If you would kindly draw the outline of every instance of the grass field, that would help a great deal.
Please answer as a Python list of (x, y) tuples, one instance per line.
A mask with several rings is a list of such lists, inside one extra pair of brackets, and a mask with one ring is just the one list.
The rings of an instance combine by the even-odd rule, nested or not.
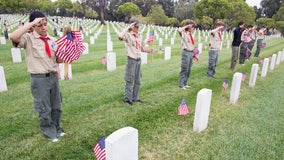
[[(230, 87), (234, 72), (229, 70), (231, 54), (231, 49), (223, 48), (219, 55), (218, 65), (216, 71), (216, 79), (210, 79), (206, 77), (207, 61), (207, 49), (200, 56), (200, 61), (193, 64), (191, 76), (189, 81), (192, 88), (186, 91), (180, 90), (178, 86), (178, 77), (180, 69), (180, 40), (178, 36), (172, 46), (172, 59), (164, 62), (163, 55), (155, 54), (151, 63), (152, 56), (148, 55), (148, 64), (142, 65), (142, 82), (140, 97), (145, 103), (128, 106), (123, 103), (125, 51), (124, 43), (118, 41), (116, 33), (111, 29), (111, 36), (114, 43), (114, 51), (117, 55), (117, 71), (107, 72), (105, 67), (100, 63), (100, 59), (106, 54), (106, 26), (102, 32), (95, 44), (90, 46), (88, 55), (82, 55), (80, 59), (72, 63), (73, 79), (66, 81), (59, 81), (63, 97), (63, 105), (62, 126), (66, 133), (65, 137), (60, 138), (60, 142), (52, 143), (40, 133), (37, 114), (33, 109), (32, 97), (30, 91), (29, 76), (25, 63), (13, 63), (10, 51), (11, 45), (9, 41), (7, 45), (0, 45), (0, 65), (4, 67), (8, 87), (8, 91), (0, 93), (0, 159), (95, 159), (92, 149), (96, 141), (103, 135), (107, 136), (119, 128), (130, 126), (139, 130), (139, 159), (152, 160), (168, 160), (231, 159), (279, 160), (284, 159), (283, 151), (284, 147), (283, 109), (284, 101), (284, 64), (277, 65), (273, 71), (269, 71), (267, 77), (263, 78), (258, 76), (255, 88), (248, 88), (248, 82), (252, 63), (259, 63), (260, 59), (277, 53), (284, 48), (284, 38), (278, 38), (267, 40), (267, 47), (261, 51), (260, 58), (249, 61), (243, 66), (237, 65), (237, 72), (247, 72), (247, 80), (242, 83), (239, 101), (234, 105), (229, 104)], [(208, 88), (213, 90), (208, 129), (198, 134), (192, 130), (197, 92), (203, 88)], [(190, 111), (184, 118), (186, 122), (182, 123), (182, 117), (177, 115), (177, 109), (185, 95)], [(229, 89), (222, 92), (222, 83), (225, 78), (229, 78)], [(170, 40), (164, 40), (164, 44), (170, 44)], [(157, 53), (157, 40), (154, 46)]]

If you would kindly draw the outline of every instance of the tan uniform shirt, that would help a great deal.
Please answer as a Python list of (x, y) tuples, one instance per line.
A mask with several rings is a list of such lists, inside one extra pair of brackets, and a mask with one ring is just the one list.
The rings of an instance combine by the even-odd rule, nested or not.
[(182, 46), (181, 48), (184, 49), (191, 51), (194, 49), (194, 39), (192, 34), (193, 42), (192, 41), (190, 37), (190, 36), (189, 32), (187, 32), (183, 31), (182, 33), (181, 31)]
[(126, 48), (126, 52), (127, 56), (131, 57), (129, 58), (137, 59), (141, 57), (141, 42), (140, 38), (138, 34), (137, 35), (136, 33), (137, 37), (135, 37), (135, 33), (131, 31), (132, 32), (126, 32), (124, 38), (122, 39), (126, 42), (125, 44)]
[(26, 53), (26, 60), (28, 71), (32, 74), (41, 74), (46, 73), (53, 72), (57, 71), (57, 66), (55, 52), (57, 48), (57, 44), (55, 43), (55, 39), (51, 37), (50, 36), (48, 41), (52, 57), (50, 58), (47, 54), (45, 48), (45, 42), (39, 38), (40, 36), (38, 33), (34, 32), (32, 33), (25, 33), (21, 38), (19, 44), (12, 44), (17, 47), (24, 48)]
[(211, 31), (211, 35), (210, 44), (210, 46), (211, 44), (210, 49), (216, 50), (220, 50), (221, 48), (222, 40), (222, 36), (220, 32), (218, 31)]

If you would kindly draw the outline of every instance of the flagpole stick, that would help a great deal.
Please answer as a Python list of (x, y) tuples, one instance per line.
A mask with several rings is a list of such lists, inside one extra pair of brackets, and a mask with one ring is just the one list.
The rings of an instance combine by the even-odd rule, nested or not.
[[(154, 51), (151, 56), (151, 62), (152, 64), (153, 60)], [(154, 40), (152, 44), (153, 52), (154, 50)]]

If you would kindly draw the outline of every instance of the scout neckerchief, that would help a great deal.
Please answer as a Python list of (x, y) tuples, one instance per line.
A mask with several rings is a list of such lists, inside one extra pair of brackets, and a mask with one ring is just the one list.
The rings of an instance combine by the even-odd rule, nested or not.
[(194, 46), (194, 40), (190, 31), (189, 36), (191, 41)]
[(40, 39), (44, 41), (45, 43), (45, 49), (47, 54), (51, 59), (52, 55), (51, 54), (49, 45), (47, 41), (50, 39), (47, 37), (40, 36)]
[(222, 37), (221, 32), (218, 31), (218, 35), (221, 42), (222, 41)]
[(139, 49), (140, 48), (140, 44), (138, 36), (135, 32), (133, 35), (135, 39), (136, 43), (135, 46), (136, 44), (136, 49)]

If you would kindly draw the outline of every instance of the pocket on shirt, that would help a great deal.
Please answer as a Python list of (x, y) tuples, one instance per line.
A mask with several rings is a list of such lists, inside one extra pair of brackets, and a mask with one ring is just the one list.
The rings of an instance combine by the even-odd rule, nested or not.
[(37, 43), (33, 43), (32, 52), (34, 57), (38, 58), (42, 58), (45, 57), (46, 53), (45, 46), (44, 44)]

